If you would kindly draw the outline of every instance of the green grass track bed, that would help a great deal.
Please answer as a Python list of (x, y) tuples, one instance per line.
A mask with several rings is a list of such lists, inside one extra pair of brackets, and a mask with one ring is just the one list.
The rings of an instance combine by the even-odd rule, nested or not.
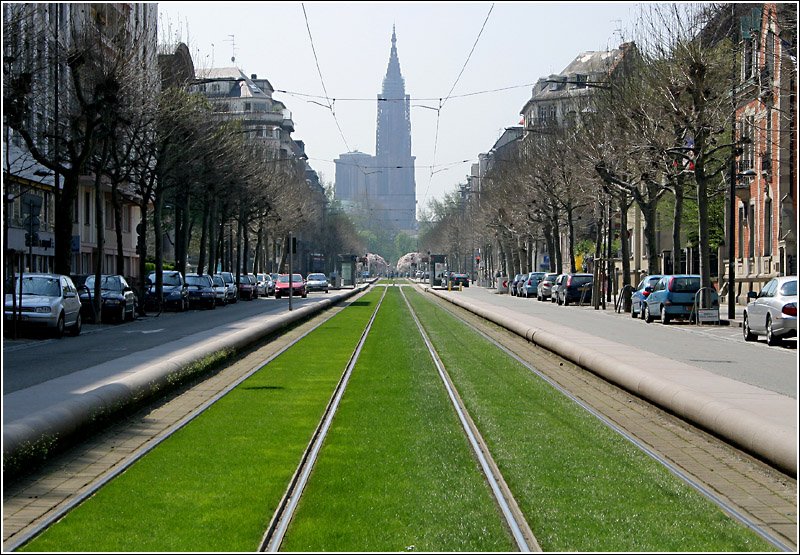
[(404, 289), (431, 339), (540, 544), (544, 551), (667, 552), (775, 551), (773, 547), (750, 530), (727, 516), (715, 505), (646, 454), (456, 318), (427, 299), (412, 287)]
[(20, 551), (106, 552), (123, 551), (155, 552), (176, 551), (226, 552), (255, 550), (316, 427), (382, 292), (374, 289), (262, 368), (199, 416), (26, 545)]
[(510, 551), (515, 547), (467, 440), (428, 351), (397, 287), (390, 287), (359, 358), (308, 483), (280, 549), (284, 551), (465, 551)]

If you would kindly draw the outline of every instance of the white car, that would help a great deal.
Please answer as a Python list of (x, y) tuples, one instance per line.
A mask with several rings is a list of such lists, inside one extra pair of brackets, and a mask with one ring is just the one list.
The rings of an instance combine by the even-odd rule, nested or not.
[(68, 276), (57, 274), (23, 274), (21, 280), (15, 276), (14, 294), (5, 294), (5, 326), (13, 325), (14, 315), (22, 326), (47, 329), (60, 339), (67, 328), (74, 337), (80, 334), (82, 325), (81, 316), (81, 303), (79, 295), (73, 282)]
[(749, 302), (743, 311), (743, 333), (745, 341), (755, 341), (759, 335), (765, 335), (769, 345), (778, 345), (784, 338), (797, 337), (797, 276), (784, 276), (774, 278), (767, 283), (756, 296), (755, 292), (748, 293)]
[(323, 291), (328, 294), (329, 290), (329, 283), (327, 277), (322, 273), (309, 273), (306, 279), (306, 289), (308, 292), (317, 291)]

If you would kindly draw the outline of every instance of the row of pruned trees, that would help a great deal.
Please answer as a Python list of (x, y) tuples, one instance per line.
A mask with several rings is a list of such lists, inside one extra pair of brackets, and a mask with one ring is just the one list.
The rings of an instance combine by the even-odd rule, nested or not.
[[(576, 117), (567, 124), (528, 128), (520, 139), (494, 152), (490, 169), (481, 181), (480, 195), (470, 195), (473, 225), (482, 232), (484, 248), (497, 248), (499, 271), (506, 275), (533, 270), (532, 244), (545, 243), (552, 271), (581, 271), (576, 266), (576, 245), (587, 238), (595, 242), (595, 259), (609, 258), (609, 246), (617, 233), (624, 284), (630, 284), (631, 245), (626, 231), (628, 210), (633, 205), (642, 215), (648, 273), (659, 273), (656, 213), (667, 205), (673, 206), (672, 260), (680, 261), (680, 250), (689, 235), (700, 248), (700, 273), (705, 286), (710, 286), (709, 252), (719, 243), (722, 232), (721, 216), (727, 177), (733, 160), (748, 137), (736, 137), (730, 121), (735, 108), (731, 92), (737, 75), (736, 22), (729, 7), (716, 5), (656, 4), (641, 7), (636, 41), (628, 43), (621, 64), (582, 101), (571, 105)], [(445, 215), (437, 219), (431, 236), (445, 236), (448, 224), (463, 208), (453, 205)], [(561, 237), (566, 237), (566, 252), (561, 252)], [(687, 229), (686, 222), (691, 220), (696, 227)], [(711, 33), (709, 22), (716, 22)]]
[[(283, 244), (288, 232), (302, 233), (311, 241), (327, 241), (321, 248), (341, 250), (330, 244), (353, 233), (338, 215), (324, 217), (325, 195), (307, 185), (303, 160), (251, 140), (239, 121), (220, 120), (204, 97), (187, 93), (185, 82), (163, 87), (155, 54), (148, 57), (136, 46), (150, 40), (146, 26), (96, 25), (96, 21), (108, 22), (116, 5), (100, 4), (92, 6), (92, 17), (70, 12), (54, 4), (4, 4), (4, 106), (6, 127), (21, 138), (34, 160), (56, 174), (61, 186), (54, 188), (54, 271), (71, 275), (71, 242), (79, 189), (88, 177), (93, 181), (97, 250), (95, 274), (100, 275), (108, 220), (115, 219), (117, 273), (123, 274), (122, 218), (124, 204), (137, 203), (142, 221), (137, 222), (140, 292), (144, 292), (147, 260), (155, 261), (158, 293), (164, 261), (162, 237), (174, 236), (175, 268), (186, 272), (189, 254), (197, 257), (197, 272), (208, 273), (219, 267), (238, 273), (264, 271), (269, 240)], [(112, 213), (106, 213), (105, 192), (110, 189)]]

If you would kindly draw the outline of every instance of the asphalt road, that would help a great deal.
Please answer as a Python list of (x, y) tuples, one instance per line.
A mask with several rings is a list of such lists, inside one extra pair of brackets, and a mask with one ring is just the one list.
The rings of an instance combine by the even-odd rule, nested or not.
[[(132, 322), (117, 324), (84, 324), (81, 335), (77, 337), (66, 335), (61, 339), (49, 338), (41, 334), (28, 333), (15, 340), (3, 339), (3, 395), (7, 394), (133, 353), (143, 350), (215, 327), (225, 330), (225, 326), (241, 319), (260, 314), (288, 312), (288, 298), (278, 299), (269, 297), (239, 302), (215, 309), (193, 310), (181, 313), (173, 312), (151, 313)], [(292, 309), (326, 298), (324, 293), (311, 293), (306, 299), (292, 298)]]

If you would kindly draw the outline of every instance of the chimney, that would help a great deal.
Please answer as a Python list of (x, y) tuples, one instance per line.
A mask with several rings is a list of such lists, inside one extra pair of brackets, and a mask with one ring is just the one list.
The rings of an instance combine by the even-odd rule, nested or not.
[(251, 80), (256, 80), (257, 78), (257, 74), (251, 74)]

